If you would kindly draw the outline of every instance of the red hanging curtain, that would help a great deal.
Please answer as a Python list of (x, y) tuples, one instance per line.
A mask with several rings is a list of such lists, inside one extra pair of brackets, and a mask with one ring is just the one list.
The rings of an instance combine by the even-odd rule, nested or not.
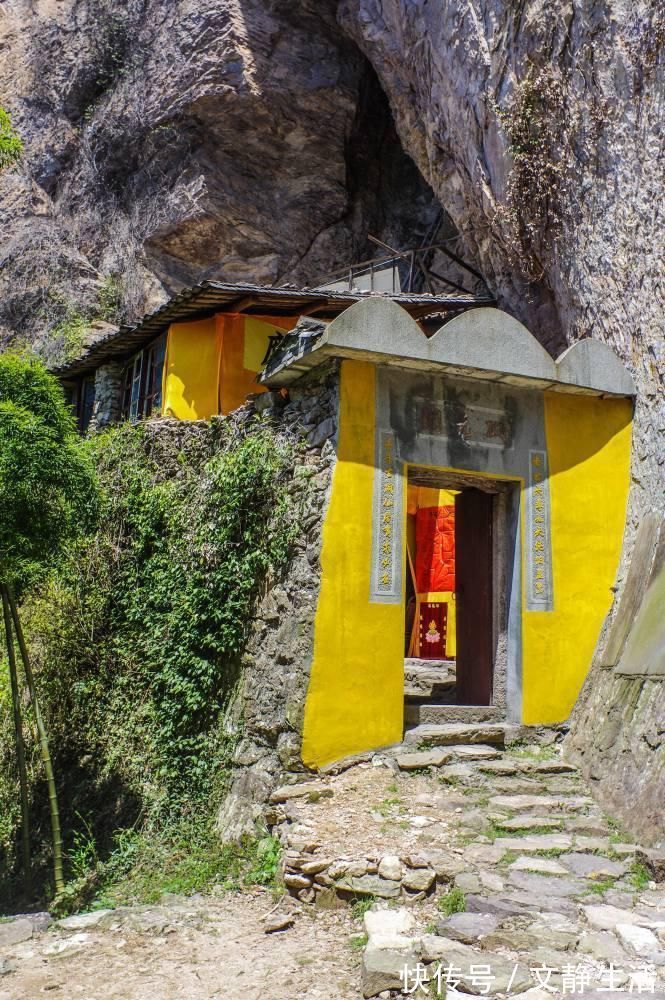
[(455, 550), (454, 505), (448, 506), (419, 508), (416, 513), (416, 559), (415, 570), (417, 590), (420, 594), (438, 592), (455, 592)]

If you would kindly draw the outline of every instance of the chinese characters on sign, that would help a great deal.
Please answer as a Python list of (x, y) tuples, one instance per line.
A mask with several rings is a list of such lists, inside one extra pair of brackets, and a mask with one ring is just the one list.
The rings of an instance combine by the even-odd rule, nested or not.
[[(449, 989), (457, 991), (462, 983), (462, 993), (469, 991), (482, 996), (497, 992), (509, 997), (513, 993), (521, 993), (529, 988), (525, 983), (524, 969), (516, 964), (506, 985), (505, 975), (493, 975), (491, 964), (471, 964), (465, 972), (461, 967), (440, 964), (427, 966), (419, 961), (415, 966), (404, 965), (400, 973), (403, 995), (444, 996)], [(536, 989), (581, 996), (586, 992), (603, 993), (654, 994), (656, 985), (656, 970), (654, 964), (647, 964), (636, 970), (623, 971), (612, 964), (599, 971), (592, 965), (568, 963), (560, 969), (543, 964), (529, 968), (529, 975)]]
[(434, 399), (427, 397), (416, 396), (413, 400), (414, 425), (418, 435), (431, 436), (442, 440), (457, 439), (469, 447), (477, 446), (502, 450), (513, 448), (513, 428), (505, 408), (492, 407), (446, 399)]
[(399, 560), (397, 555), (401, 537), (401, 483), (400, 464), (395, 453), (395, 440), (393, 434), (385, 432), (379, 435), (378, 450), (379, 467), (375, 485), (375, 507), (373, 531), (373, 553), (372, 600), (399, 601), (401, 589)]
[(530, 450), (529, 455), (529, 472), (528, 495), (525, 541), (528, 577), (527, 582), (527, 609), (532, 610), (552, 610), (552, 586), (550, 524), (550, 505), (546, 451)]

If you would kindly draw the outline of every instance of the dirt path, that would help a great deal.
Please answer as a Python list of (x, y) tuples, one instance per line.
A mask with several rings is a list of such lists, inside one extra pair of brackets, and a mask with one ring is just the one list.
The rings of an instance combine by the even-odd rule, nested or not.
[(44, 994), (62, 998), (155, 1000), (227, 998), (231, 1000), (291, 1000), (295, 997), (340, 1000), (358, 996), (360, 954), (350, 946), (350, 935), (359, 929), (347, 910), (331, 913), (317, 913), (286, 898), (278, 910), (281, 914), (295, 911), (295, 924), (285, 932), (265, 935), (263, 918), (275, 905), (270, 893), (258, 892), (168, 901), (162, 906), (119, 911), (103, 917), (97, 926), (68, 932), (56, 928), (4, 951), (13, 955), (17, 971), (0, 978), (0, 1000), (31, 1000)]

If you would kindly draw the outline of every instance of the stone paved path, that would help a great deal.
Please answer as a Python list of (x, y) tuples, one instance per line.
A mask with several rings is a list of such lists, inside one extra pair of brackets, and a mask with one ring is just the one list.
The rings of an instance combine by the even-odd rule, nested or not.
[[(639, 846), (631, 843), (593, 801), (575, 770), (562, 761), (556, 748), (532, 746), (502, 751), (483, 745), (421, 749), (414, 742), (393, 756), (379, 756), (300, 799), (292, 789), (281, 791), (285, 815), (281, 831), (288, 844), (286, 880), (300, 899), (328, 906), (339, 895), (378, 899), (367, 918), (369, 938), (363, 961), (362, 985), (366, 996), (385, 995), (399, 987), (405, 963), (415, 972), (407, 984), (413, 995), (424, 995), (417, 978), (436, 975), (437, 969), (456, 968), (448, 983), (466, 994), (515, 996), (533, 989), (556, 995), (611, 995), (605, 990), (665, 997), (665, 886), (653, 882), (640, 860)], [(322, 805), (326, 791), (332, 792), (336, 806)], [(485, 979), (471, 974), (490, 966)]]
[[(453, 891), (439, 899), (441, 908), (458, 902), (465, 912), (438, 915), (422, 933), (422, 922), (414, 921), (402, 946), (416, 959), (407, 982), (411, 990), (417, 982), (421, 966), (429, 966), (430, 985), (436, 991), (438, 975), (448, 976), (449, 993), (496, 994), (607, 995), (639, 993), (665, 997), (665, 887), (650, 881), (638, 850), (596, 806), (576, 773), (549, 750), (534, 747), (507, 753), (497, 759), (448, 764), (438, 770), (439, 777), (464, 795), (467, 803), (454, 833), (465, 868), (451, 880)], [(372, 996), (388, 985), (386, 953), (377, 930), (379, 947), (371, 934), (364, 961), (365, 995)], [(484, 815), (485, 827), (479, 826), (478, 815)]]
[[(0, 926), (0, 1000), (33, 997), (49, 991), (58, 996), (96, 998), (247, 997), (265, 1000), (324, 997), (334, 1000), (401, 995), (405, 968), (411, 996), (436, 996), (438, 970), (448, 974), (448, 997), (509, 997), (585, 996), (591, 1000), (638, 995), (665, 999), (665, 886), (642, 866), (639, 851), (599, 809), (576, 774), (549, 748), (528, 747), (504, 752), (478, 745), (427, 751), (411, 746), (419, 767), (401, 755), (379, 755), (340, 774), (279, 790), (273, 797), (274, 828), (284, 842), (285, 880), (290, 892), (276, 906), (267, 892), (165, 900), (157, 907), (118, 911), (41, 930), (14, 923)], [(285, 919), (286, 929), (266, 936), (266, 922)]]

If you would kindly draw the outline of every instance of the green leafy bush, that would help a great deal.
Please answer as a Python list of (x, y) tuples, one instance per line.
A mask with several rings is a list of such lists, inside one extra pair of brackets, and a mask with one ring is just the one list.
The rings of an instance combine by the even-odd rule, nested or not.
[(155, 827), (149, 825), (143, 829), (127, 829), (116, 832), (112, 848), (105, 859), (99, 859), (89, 841), (83, 838), (83, 846), (78, 848), (76, 856), (81, 862), (80, 868), (72, 870), (72, 878), (56, 905), (57, 912), (64, 913), (79, 909), (155, 903), (166, 893), (185, 895), (217, 888), (233, 891), (256, 885), (276, 888), (281, 846), (275, 837), (247, 838), (235, 844), (223, 844), (209, 819), (188, 817)]
[(97, 497), (92, 464), (83, 450), (61, 387), (39, 361), (14, 354), (0, 355), (0, 582), (18, 588), (32, 582), (60, 557), (62, 548), (82, 531), (92, 527), (97, 513)]
[[(94, 856), (96, 868), (118, 854), (120, 843), (130, 852), (147, 837), (156, 844), (175, 827), (201, 816), (207, 824), (224, 792), (229, 757), (237, 739), (223, 722), (235, 691), (257, 591), (266, 574), (278, 574), (287, 561), (296, 521), (289, 488), (293, 459), (292, 452), (264, 430), (232, 442), (224, 440), (205, 454), (186, 443), (180, 456), (156, 446), (144, 428), (124, 425), (85, 442), (101, 488), (98, 532), (72, 546), (44, 585), (24, 602), (23, 611), (57, 759), (57, 774), (68, 776), (60, 792), (64, 831), (72, 831), (67, 846), (80, 880)], [(7, 761), (0, 756), (0, 807), (13, 780)], [(12, 722), (0, 691), (0, 745)], [(11, 854), (6, 831), (0, 826), (6, 853)]]
[(11, 121), (10, 116), (4, 108), (0, 106), (0, 170), (13, 165), (18, 161), (23, 151), (23, 143), (19, 135), (13, 127)]

